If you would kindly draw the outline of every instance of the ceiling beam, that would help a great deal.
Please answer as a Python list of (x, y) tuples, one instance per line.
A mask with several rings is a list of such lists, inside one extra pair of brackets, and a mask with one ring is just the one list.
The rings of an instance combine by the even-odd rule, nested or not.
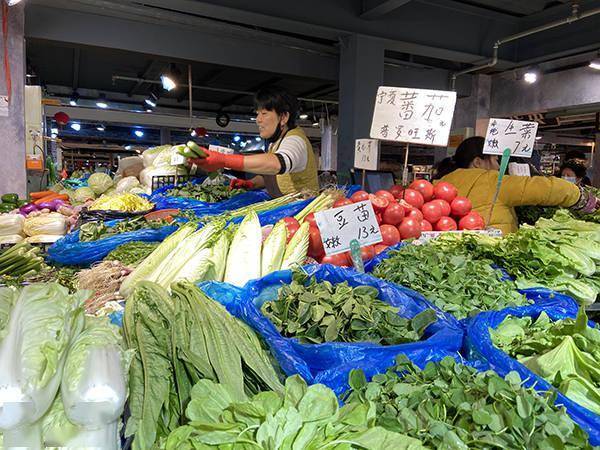
[(360, 15), (360, 19), (371, 20), (378, 19), (391, 12), (410, 2), (412, 0), (363, 0), (363, 5), (362, 12)]
[(504, 12), (488, 9), (484, 7), (477, 6), (452, 0), (414, 0), (419, 3), (454, 11), (468, 15), (493, 20), (507, 22), (511, 24), (516, 24), (520, 19), (514, 15)]
[[(144, 70), (141, 74), (138, 74), (138, 78), (143, 79), (153, 78), (157, 72), (157, 71), (161, 70), (164, 65), (165, 64), (156, 60), (153, 60), (149, 62)], [(137, 81), (133, 87), (132, 87), (128, 93), (130, 97), (136, 94), (139, 90), (145, 83), (142, 81)]]
[[(216, 68), (208, 71), (206, 75), (199, 80), (192, 84), (202, 85), (209, 86), (217, 80), (226, 70), (225, 68)], [(188, 89), (182, 89), (182, 91), (177, 98), (177, 102), (180, 103), (184, 100), (188, 98), (189, 93)], [(187, 66), (185, 72), (185, 74), (181, 76), (186, 81), (183, 83), (187, 83)], [(192, 75), (193, 78), (193, 72)]]
[(73, 66), (72, 83), (72, 87), (74, 91), (78, 88), (79, 84), (80, 66), (80, 56), (81, 52), (80, 48), (74, 48), (73, 51)]
[[(255, 92), (263, 88), (277, 83), (283, 80), (284, 78), (280, 76), (276, 76), (268, 79), (264, 82), (255, 85), (247, 90), (251, 92)], [(248, 95), (239, 94), (228, 99), (221, 103), (221, 108), (223, 109), (230, 106), (234, 104), (241, 99), (248, 98)]]

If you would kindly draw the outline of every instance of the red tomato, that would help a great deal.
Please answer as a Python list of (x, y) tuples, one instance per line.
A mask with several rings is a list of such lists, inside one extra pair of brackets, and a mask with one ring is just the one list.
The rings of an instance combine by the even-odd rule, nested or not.
[(324, 249), (319, 229), (315, 226), (309, 226), (309, 244), (308, 255), (318, 260), (325, 254)]
[(402, 186), (398, 185), (393, 185), (389, 190), (390, 193), (397, 199), (401, 198), (403, 193), (404, 189)]
[[(440, 207), (442, 212), (442, 216), (450, 216), (451, 212), (451, 207), (449, 203), (444, 200), (440, 199), (435, 199), (430, 202), (432, 203), (437, 203)], [(432, 223), (436, 222), (437, 221), (432, 221)]]
[(431, 201), (424, 204), (421, 210), (423, 215), (424, 219), (431, 223), (435, 223), (443, 216), (442, 207), (437, 201)]
[(470, 200), (466, 197), (457, 196), (451, 203), (451, 211), (453, 216), (462, 217), (466, 215), (470, 212), (472, 208), (472, 204)]
[(354, 203), (359, 203), (357, 202), (365, 201), (369, 199), (369, 194), (365, 191), (360, 190), (354, 193), (350, 198), (350, 200)]
[(420, 222), (425, 219), (424, 218), (423, 213), (418, 209), (415, 208), (408, 210), (405, 217), (409, 218), (413, 218), (417, 220), (419, 222)]
[(481, 230), (485, 228), (485, 222), (483, 218), (478, 212), (472, 211), (460, 219), (459, 224), (459, 230)]
[(378, 225), (381, 225), (383, 222), (383, 217), (381, 213), (376, 213), (376, 218)]
[(458, 192), (455, 186), (450, 183), (446, 182), (438, 182), (434, 187), (434, 195), (436, 199), (441, 199), (446, 201), (450, 203), (458, 196)]
[(385, 210), (382, 217), (383, 219), (383, 223), (396, 226), (400, 223), (405, 216), (405, 209), (401, 205), (396, 202), (389, 205)]
[(442, 216), (439, 221), (435, 224), (435, 230), (438, 231), (446, 231), (457, 230), (457, 225), (455, 220), (447, 216)]
[(388, 207), (389, 203), (388, 199), (383, 197), (381, 197), (371, 194), (369, 194), (369, 199), (371, 202), (373, 206), (375, 212), (378, 213), (383, 211)]
[(389, 191), (385, 190), (380, 190), (376, 192), (375, 195), (379, 197), (385, 198), (389, 201), (387, 202), (394, 202), (396, 199), (394, 195)]
[(430, 222), (426, 220), (422, 220), (421, 223), (421, 228), (422, 232), (428, 232), (433, 231), (433, 227), (431, 223)]
[(316, 221), (315, 217), (314, 212), (312, 212), (306, 216), (305, 221), (309, 223), (310, 226), (315, 226), (316, 228)]
[(416, 190), (421, 193), (425, 202), (429, 201), (433, 198), (434, 192), (434, 186), (428, 181), (423, 179), (414, 180), (410, 185), (409, 188)]
[(424, 198), (422, 194), (418, 191), (413, 189), (405, 189), (402, 195), (402, 199), (406, 202), (414, 207), (419, 209), (423, 206), (424, 202)]
[(381, 244), (376, 244), (374, 247), (376, 254), (377, 255), (378, 255), (389, 247), (384, 244), (379, 243)]
[(349, 199), (345, 198), (341, 198), (334, 202), (333, 207), (335, 208), (349, 205), (353, 204), (353, 201)]
[(361, 256), (363, 261), (368, 261), (375, 257), (376, 253), (375, 248), (372, 244), (368, 246), (364, 247), (361, 248)]
[(342, 254), (331, 255), (327, 255), (322, 258), (321, 263), (322, 264), (330, 264), (336, 266), (343, 267), (348, 266), (348, 262), (346, 254), (342, 253)]
[(421, 226), (421, 221), (410, 217), (406, 217), (408, 218), (403, 219), (402, 223), (398, 226), (398, 230), (402, 239), (403, 240), (413, 238), (420, 238), (422, 229)]
[(287, 241), (289, 242), (290, 240), (298, 230), (300, 226), (299, 222), (293, 217), (287, 217), (283, 219), (285, 223), (287, 230)]
[(382, 242), (384, 245), (391, 246), (397, 244), (400, 240), (400, 234), (398, 229), (392, 225), (384, 224), (380, 226), (380, 228), (383, 240)]

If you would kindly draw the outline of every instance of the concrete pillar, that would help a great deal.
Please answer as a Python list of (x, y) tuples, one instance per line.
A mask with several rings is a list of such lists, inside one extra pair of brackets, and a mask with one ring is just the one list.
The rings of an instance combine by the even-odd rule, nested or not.
[[(10, 65), (10, 75), (12, 86), (7, 114), (0, 107), (0, 158), (1, 164), (0, 193), (14, 192), (24, 197), (27, 190), (27, 182), (25, 164), (25, 126), (24, 103), (25, 58), (24, 39), (24, 3), (8, 8), (8, 58)], [(0, 72), (0, 96), (8, 96), (7, 80), (3, 66)], [(4, 38), (0, 34), (0, 40)]]
[(453, 121), (452, 129), (471, 128), (475, 129), (477, 119), (490, 118), (490, 110), (492, 87), (492, 78), (488, 75), (476, 75), (471, 77), (471, 89), (469, 97), (458, 98)]
[(171, 144), (171, 132), (169, 128), (161, 127), (160, 130), (160, 144), (162, 145), (166, 145)]
[(591, 177), (592, 184), (595, 188), (600, 186), (600, 132), (597, 132), (595, 136), (595, 143), (591, 171), (592, 172)]
[(368, 138), (370, 131), (376, 95), (378, 86), (383, 85), (384, 75), (384, 48), (379, 40), (362, 36), (352, 35), (342, 39), (341, 46), (340, 69), (340, 96), (339, 130), (337, 164), (338, 177), (339, 181), (347, 181), (349, 176), (349, 170), (353, 165), (355, 140), (359, 138)]

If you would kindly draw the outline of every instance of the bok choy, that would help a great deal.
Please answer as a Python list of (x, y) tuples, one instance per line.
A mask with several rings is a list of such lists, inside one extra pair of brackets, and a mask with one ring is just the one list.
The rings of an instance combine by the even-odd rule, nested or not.
[(224, 281), (240, 287), (245, 285), (250, 279), (260, 278), (261, 274), (261, 261), (262, 233), (260, 223), (256, 213), (252, 211), (243, 220), (233, 238), (229, 252), (225, 274)]

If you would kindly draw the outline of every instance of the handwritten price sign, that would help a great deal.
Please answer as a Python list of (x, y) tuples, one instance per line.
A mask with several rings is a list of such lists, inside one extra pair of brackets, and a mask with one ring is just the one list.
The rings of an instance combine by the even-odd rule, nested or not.
[(365, 201), (349, 205), (331, 209), (316, 213), (315, 218), (320, 232), (326, 255), (333, 255), (345, 252), (349, 250), (351, 241), (357, 240), (361, 247), (379, 243), (383, 240), (381, 234), (372, 205), (370, 201)]
[(488, 126), (483, 153), (501, 155), (506, 148), (511, 149), (511, 156), (530, 158), (532, 154), (538, 127), (538, 122), (520, 121), (516, 120), (491, 118)]
[(358, 169), (371, 170), (375, 171), (378, 170), (379, 152), (379, 141), (372, 139), (356, 139), (355, 152), (354, 167)]

